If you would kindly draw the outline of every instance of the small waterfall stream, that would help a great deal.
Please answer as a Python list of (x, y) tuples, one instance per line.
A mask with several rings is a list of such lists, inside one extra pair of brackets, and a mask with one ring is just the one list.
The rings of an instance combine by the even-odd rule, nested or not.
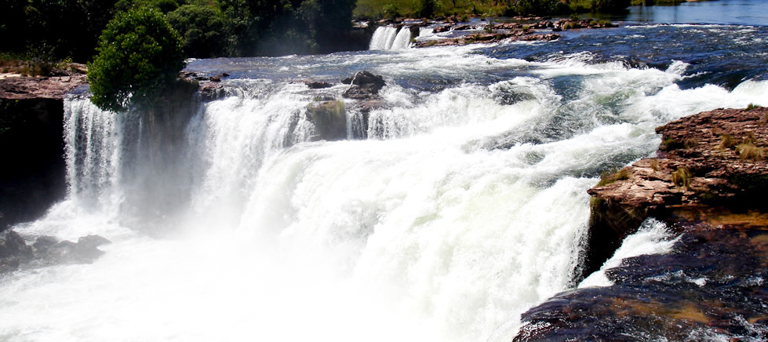
[(377, 28), (371, 40), (369, 50), (397, 50), (409, 48), (411, 43), (411, 33), (410, 28), (404, 26), (398, 30), (397, 28), (388, 26), (382, 26)]

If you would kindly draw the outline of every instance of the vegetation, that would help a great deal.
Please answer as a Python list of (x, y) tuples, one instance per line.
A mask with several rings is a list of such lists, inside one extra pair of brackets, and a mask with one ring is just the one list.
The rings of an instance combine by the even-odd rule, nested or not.
[(717, 147), (720, 149), (730, 149), (737, 145), (738, 143), (737, 141), (732, 135), (728, 134), (724, 134), (722, 135), (721, 136), (721, 140)]
[(141, 6), (119, 14), (109, 23), (101, 36), (97, 56), (89, 66), (88, 80), (91, 84), (92, 102), (104, 110), (119, 111), (126, 109), (129, 105), (147, 103), (155, 99), (177, 79), (179, 71), (183, 68), (182, 40), (178, 33), (173, 29), (160, 11), (151, 7)]
[(596, 12), (610, 13), (625, 11), (627, 7), (631, 5), (631, 0), (449, 0), (445, 1), (429, 0), (359, 0), (354, 13), (356, 17), (378, 18), (411, 17), (420, 17), (441, 16), (457, 16), (462, 17), (468, 15), (495, 16), (533, 15), (545, 15)]
[(618, 171), (614, 170), (609, 171), (601, 173), (601, 179), (596, 186), (603, 186), (622, 180), (626, 180), (630, 178), (630, 172), (628, 168), (624, 168)]
[(690, 186), (692, 175), (690, 171), (685, 167), (680, 167), (675, 171), (671, 173), (672, 182), (678, 186), (678, 187), (687, 189), (691, 187)]
[(736, 146), (736, 150), (738, 154), (740, 159), (743, 160), (761, 161), (765, 159), (765, 153), (763, 148), (755, 146), (753, 143), (749, 142), (747, 143), (743, 143)]

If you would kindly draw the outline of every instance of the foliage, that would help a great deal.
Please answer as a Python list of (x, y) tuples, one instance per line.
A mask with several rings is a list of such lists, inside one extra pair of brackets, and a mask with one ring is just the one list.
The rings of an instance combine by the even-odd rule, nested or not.
[(615, 13), (625, 11), (631, 4), (631, 0), (591, 0), (591, 11), (594, 12), (611, 13)]
[(685, 167), (680, 167), (675, 171), (671, 173), (672, 182), (678, 186), (678, 187), (688, 189), (690, 186), (692, 175), (690, 171)]
[(743, 160), (761, 161), (765, 159), (765, 152), (763, 148), (755, 146), (753, 143), (749, 142), (750, 143), (743, 143), (736, 146), (736, 150), (738, 154), (740, 159)]
[(437, 6), (437, 1), (435, 0), (419, 0), (419, 3), (418, 14), (420, 17), (427, 18), (434, 16)]
[(172, 27), (184, 37), (184, 50), (187, 57), (206, 58), (213, 57), (226, 56), (229, 39), (227, 18), (221, 10), (217, 7), (186, 4), (167, 14), (167, 18)]
[(163, 16), (161, 12), (153, 8), (142, 6), (126, 12), (118, 13), (103, 32), (97, 49), (98, 54), (89, 66), (88, 80), (91, 84), (92, 102), (102, 109), (114, 111), (121, 111), (133, 104), (144, 104), (157, 98), (178, 76), (178, 72), (183, 68), (182, 39)]
[(52, 57), (58, 59), (70, 57), (77, 61), (86, 61), (92, 54), (98, 40), (99, 34), (113, 14), (113, 7), (115, 0), (80, 0), (76, 1), (60, 0), (1, 0), (3, 8), (0, 27), (0, 34), (3, 38), (4, 43), (1, 48), (5, 51), (28, 53), (30, 49), (44, 49), (51, 53)]
[(717, 147), (717, 148), (722, 149), (730, 149), (737, 145), (738, 143), (737, 141), (732, 135), (728, 134), (725, 134), (721, 135), (721, 140)]
[(624, 11), (630, 4), (629, 0), (451, 0), (447, 1), (431, 0), (358, 0), (354, 15), (358, 17), (377, 18), (392, 18), (396, 16), (417, 16), (422, 17), (479, 15), (488, 16), (545, 15), (564, 15), (573, 13), (596, 12), (617, 12)]
[(603, 186), (622, 180), (626, 180), (630, 178), (630, 172), (628, 168), (624, 168), (618, 171), (614, 170), (605, 172), (601, 174), (601, 179), (596, 186)]

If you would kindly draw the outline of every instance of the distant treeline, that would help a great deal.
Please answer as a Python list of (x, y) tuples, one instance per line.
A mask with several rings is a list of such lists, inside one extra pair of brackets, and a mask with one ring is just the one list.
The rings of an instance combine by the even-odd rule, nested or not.
[(55, 60), (70, 59), (77, 62), (85, 62), (91, 60), (101, 32), (116, 14), (140, 6), (150, 6), (160, 10), (166, 19), (185, 41), (184, 52), (187, 57), (207, 58), (212, 57), (324, 53), (347, 49), (366, 48), (364, 35), (352, 33), (352, 16), (373, 19), (404, 16), (413, 17), (459, 16), (546, 15), (585, 12), (610, 12), (623, 11), (632, 3), (650, 4), (656, 1), (679, 2), (679, 0), (0, 0), (0, 36), (2, 40), (0, 51), (23, 58)]
[(350, 38), (352, 12), (357, 0), (4, 0), (0, 0), (0, 36), (2, 40), (0, 51), (13, 54), (21, 58), (70, 59), (80, 62), (87, 62), (94, 55), (100, 34), (115, 14), (140, 6), (155, 7), (164, 13), (166, 19), (185, 40), (184, 51), (187, 57), (205, 58), (209, 57), (271, 55), (319, 53), (341, 49), (353, 42)]
[[(501, 16), (564, 15), (593, 12), (606, 13), (618, 13), (623, 12), (634, 2), (642, 1), (646, 4), (652, 4), (655, 0), (359, 0), (354, 13), (355, 17), (379, 18), (455, 16), (461, 17), (476, 16), (497, 17)], [(683, 0), (657, 0), (659, 1), (675, 1), (679, 2)]]

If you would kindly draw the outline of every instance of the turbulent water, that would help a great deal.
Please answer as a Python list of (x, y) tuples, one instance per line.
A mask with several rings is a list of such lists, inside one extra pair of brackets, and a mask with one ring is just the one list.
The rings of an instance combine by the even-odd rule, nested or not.
[[(0, 279), (0, 339), (10, 341), (297, 341), (509, 341), (519, 328), (521, 312), (572, 285), (589, 216), (587, 189), (594, 185), (601, 172), (653, 154), (660, 141), (653, 128), (680, 117), (721, 107), (768, 106), (767, 29), (759, 26), (717, 25), (629, 25), (621, 28), (566, 33), (560, 41), (263, 58), (196, 60), (187, 69), (206, 74), (229, 73), (230, 97), (193, 106), (186, 119), (163, 126), (136, 112), (118, 115), (98, 111), (84, 96), (72, 96), (65, 101), (69, 196), (40, 220), (15, 227), (25, 238), (51, 234), (65, 240), (96, 233), (113, 241), (93, 264), (26, 268)], [(340, 98), (347, 85), (318, 90), (308, 89), (303, 80), (337, 81), (363, 69), (382, 75), (388, 84), (381, 92), (384, 106), (370, 112), (367, 140), (312, 141), (316, 131), (305, 115), (307, 106), (319, 98)], [(663, 228), (651, 227), (640, 233), (655, 235), (635, 238), (638, 244), (662, 243)], [(663, 246), (634, 248), (626, 241), (622, 254), (663, 251)], [(349, 123), (361, 115), (352, 100), (344, 100)], [(171, 133), (155, 127), (178, 127)], [(348, 137), (357, 136), (350, 123)]]

